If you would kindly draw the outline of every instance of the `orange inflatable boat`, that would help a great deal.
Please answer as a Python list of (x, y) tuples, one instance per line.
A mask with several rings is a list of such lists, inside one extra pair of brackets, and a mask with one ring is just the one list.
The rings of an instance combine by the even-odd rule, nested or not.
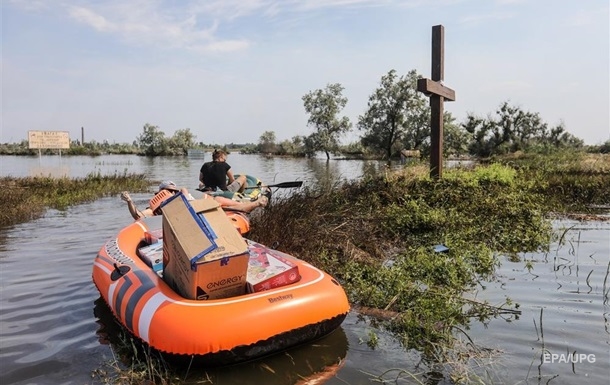
[(162, 278), (162, 273), (154, 270), (138, 256), (137, 249), (142, 245), (145, 233), (161, 229), (162, 216), (140, 219), (122, 229), (115, 238), (109, 240), (103, 245), (94, 261), (92, 278), (103, 299), (123, 326), (147, 344), (160, 352), (196, 360), (200, 364), (208, 366), (225, 365), (248, 360), (280, 351), (296, 345), (322, 337), (339, 327), (349, 311), (349, 304), (344, 291), (338, 282), (326, 273), (303, 261), (257, 243), (248, 241), (250, 256), (264, 254), (282, 256), (298, 267), (298, 277), (296, 282), (270, 289), (223, 299), (203, 300), (186, 299), (176, 293)]

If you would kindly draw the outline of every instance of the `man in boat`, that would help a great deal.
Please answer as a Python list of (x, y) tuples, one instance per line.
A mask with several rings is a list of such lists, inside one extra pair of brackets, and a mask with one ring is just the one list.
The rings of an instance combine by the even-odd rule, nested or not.
[(217, 190), (236, 192), (243, 192), (247, 181), (245, 175), (241, 175), (235, 178), (231, 170), (231, 166), (226, 162), (227, 157), (227, 153), (221, 150), (216, 149), (212, 154), (212, 161), (204, 163), (200, 170), (199, 180), (200, 182), (199, 187), (200, 191), (207, 192), (213, 192)]
[[(126, 202), (130, 213), (135, 220), (160, 214), (160, 207), (163, 202), (180, 191), (190, 200), (196, 199), (190, 194), (186, 188), (178, 188), (174, 182), (170, 181), (164, 181), (159, 186), (158, 191), (149, 203), (149, 207), (143, 210), (138, 209), (127, 191), (121, 192), (121, 199)], [(252, 202), (240, 202), (220, 196), (214, 197), (208, 194), (203, 194), (202, 199), (213, 199), (217, 201), (223, 209), (233, 211), (239, 211), (249, 213), (259, 207), (265, 207), (269, 200), (264, 196), (257, 200)]]

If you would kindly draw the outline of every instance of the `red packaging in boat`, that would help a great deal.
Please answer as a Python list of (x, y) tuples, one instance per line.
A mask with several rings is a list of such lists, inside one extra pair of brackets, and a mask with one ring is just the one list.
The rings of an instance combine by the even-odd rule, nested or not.
[(150, 230), (146, 231), (144, 235), (145, 237), (145, 242), (149, 244), (150, 245), (159, 242), (163, 237), (163, 232), (162, 228), (158, 228), (160, 229)]
[(298, 281), (300, 278), (298, 266), (291, 262), (289, 256), (279, 251), (268, 248), (260, 244), (249, 242), (250, 257), (246, 279), (249, 293), (258, 292), (291, 284)]

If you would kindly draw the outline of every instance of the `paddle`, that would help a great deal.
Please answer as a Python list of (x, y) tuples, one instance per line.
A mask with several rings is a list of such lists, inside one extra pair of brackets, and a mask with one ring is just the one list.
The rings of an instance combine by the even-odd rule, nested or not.
[[(243, 190), (262, 188), (298, 188), (302, 186), (303, 182), (304, 181), (293, 181), (291, 182), (285, 182), (277, 184), (270, 185), (266, 185), (246, 186)], [(204, 190), (200, 188), (195, 189), (198, 191), (204, 192)]]
[(244, 189), (268, 188), (298, 188), (302, 186), (303, 182), (304, 181), (293, 181), (291, 182), (286, 182), (270, 185), (266, 185), (246, 186)]

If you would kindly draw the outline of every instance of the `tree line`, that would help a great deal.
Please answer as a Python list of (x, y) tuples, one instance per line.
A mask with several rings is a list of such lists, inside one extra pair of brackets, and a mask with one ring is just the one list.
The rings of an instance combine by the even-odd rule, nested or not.
[[(307, 125), (313, 130), (307, 135), (296, 135), (291, 139), (278, 142), (274, 131), (263, 131), (257, 144), (206, 144), (197, 141), (190, 128), (178, 129), (170, 138), (157, 126), (146, 123), (140, 135), (130, 144), (117, 144), (73, 141), (70, 148), (61, 152), (67, 155), (93, 155), (107, 153), (125, 154), (129, 153), (150, 156), (186, 155), (190, 149), (205, 149), (222, 148), (230, 152), (235, 150), (245, 153), (261, 153), (273, 155), (308, 156), (321, 152), (329, 159), (331, 154), (372, 158), (390, 159), (398, 157), (402, 150), (418, 150), (423, 158), (430, 154), (430, 108), (428, 98), (422, 93), (417, 91), (417, 79), (424, 77), (412, 70), (401, 76), (393, 69), (381, 77), (379, 85), (370, 95), (365, 110), (355, 123), (341, 113), (349, 101), (343, 94), (344, 88), (340, 83), (327, 84), (325, 88), (313, 90), (302, 97), (304, 108), (308, 116)], [(610, 153), (610, 140), (595, 146), (585, 146), (584, 141), (566, 131), (563, 122), (553, 127), (543, 121), (539, 114), (527, 111), (506, 101), (499, 106), (495, 113), (484, 118), (469, 113), (463, 123), (458, 123), (450, 112), (444, 111), (443, 154), (446, 158), (463, 156), (486, 157), (519, 151), (545, 153), (567, 149), (586, 150), (590, 152)], [(0, 144), (0, 154), (37, 154), (38, 150), (29, 150), (25, 139), (19, 144)], [(358, 141), (343, 146), (340, 141), (341, 137), (355, 127), (361, 134)], [(44, 153), (56, 153), (58, 150), (44, 150)]]
[[(275, 143), (275, 133), (266, 131), (259, 139), (257, 151), (278, 154), (300, 153), (308, 155), (323, 151), (329, 159), (330, 154), (357, 153), (377, 158), (390, 159), (399, 156), (401, 150), (418, 150), (424, 157), (430, 154), (430, 108), (428, 98), (417, 90), (417, 80), (423, 77), (414, 70), (400, 77), (395, 70), (391, 70), (382, 76), (379, 85), (369, 97), (366, 109), (354, 124), (361, 133), (360, 141), (344, 147), (338, 143), (341, 135), (351, 130), (353, 126), (348, 117), (340, 115), (348, 100), (343, 95), (343, 87), (340, 83), (329, 84), (323, 89), (314, 90), (303, 96), (305, 111), (309, 115), (308, 124), (314, 131), (307, 136), (297, 136), (291, 141)], [(585, 149), (584, 141), (567, 132), (563, 124), (549, 126), (539, 115), (504, 102), (497, 108), (496, 115), (483, 118), (469, 114), (464, 122), (459, 124), (450, 112), (444, 112), (443, 152), (445, 157), (462, 156), (486, 157), (520, 151), (547, 153), (564, 149)], [(610, 140), (599, 146), (588, 146), (588, 150), (595, 152), (610, 152)]]

